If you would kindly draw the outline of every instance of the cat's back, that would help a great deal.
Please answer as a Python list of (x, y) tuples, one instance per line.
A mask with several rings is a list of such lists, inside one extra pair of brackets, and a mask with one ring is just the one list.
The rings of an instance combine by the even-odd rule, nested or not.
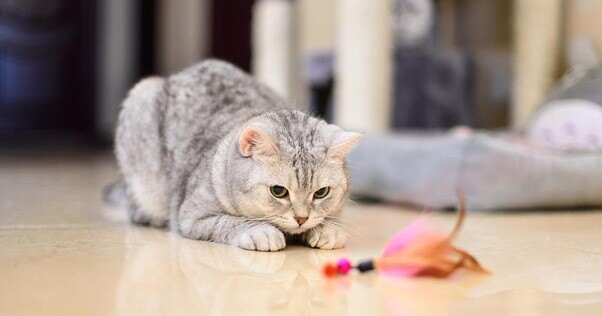
[(210, 59), (192, 66), (168, 78), (167, 86), (169, 102), (171, 106), (182, 111), (194, 111), (198, 115), (209, 115), (213, 116), (226, 115), (231, 115), (237, 112), (243, 112), (247, 111), (254, 112), (288, 107), (287, 103), (270, 89), (250, 76), (240, 69), (233, 65), (223, 61)]
[(164, 90), (162, 134), (166, 150), (170, 159), (175, 164), (182, 164), (182, 170), (197, 165), (199, 161), (211, 156), (217, 145), (223, 137), (250, 118), (266, 111), (288, 107), (287, 103), (267, 87), (233, 65), (219, 60), (206, 60), (167, 78)]
[(169, 77), (166, 81), (164, 99), (164, 113), (163, 124), (167, 148), (186, 147), (193, 141), (207, 146), (206, 142), (213, 144), (234, 128), (249, 118), (269, 110), (288, 107), (287, 103), (269, 88), (256, 80), (235, 66), (223, 61), (210, 59), (191, 66)]

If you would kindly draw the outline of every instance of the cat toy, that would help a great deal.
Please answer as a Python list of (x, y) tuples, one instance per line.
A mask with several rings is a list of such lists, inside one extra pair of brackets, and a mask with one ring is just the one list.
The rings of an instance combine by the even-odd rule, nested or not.
[(487, 272), (472, 255), (456, 247), (452, 243), (459, 232), (463, 223), (466, 212), (464, 196), (459, 191), (459, 207), (457, 220), (454, 228), (450, 234), (446, 235), (428, 228), (426, 217), (422, 217), (408, 225), (390, 240), (379, 258), (363, 261), (354, 266), (345, 258), (340, 259), (336, 264), (328, 263), (323, 267), (324, 276), (331, 277), (347, 274), (354, 269), (361, 273), (376, 270), (390, 276), (407, 277), (428, 276), (442, 278), (446, 277), (458, 269), (462, 268), (478, 272)]

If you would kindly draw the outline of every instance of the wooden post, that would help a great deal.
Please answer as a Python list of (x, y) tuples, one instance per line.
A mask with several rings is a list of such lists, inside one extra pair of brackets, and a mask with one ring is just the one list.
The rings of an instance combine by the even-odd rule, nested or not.
[(335, 122), (345, 128), (357, 131), (384, 131), (389, 129), (391, 118), (392, 44), (391, 9), (390, 0), (375, 1), (357, 0), (340, 0), (338, 6), (338, 24), (336, 42), (335, 114)]
[(176, 1), (168, 0), (159, 0), (157, 3), (157, 22), (156, 65), (159, 74), (166, 75), (176, 72), (199, 61), (208, 55), (209, 43), (209, 21), (210, 16), (208, 0), (180, 0)]
[(512, 101), (512, 124), (515, 129), (522, 129), (531, 115), (545, 98), (556, 78), (559, 63), (561, 34), (561, 18), (562, 0), (514, 0), (515, 15), (514, 20), (515, 43), (513, 92)]
[(253, 14), (253, 28), (252, 47), (253, 51), (252, 70), (255, 77), (269, 86), (288, 100), (295, 99), (296, 95), (298, 71), (296, 42), (298, 38), (296, 30), (295, 2), (286, 0), (260, 0), (254, 5)]

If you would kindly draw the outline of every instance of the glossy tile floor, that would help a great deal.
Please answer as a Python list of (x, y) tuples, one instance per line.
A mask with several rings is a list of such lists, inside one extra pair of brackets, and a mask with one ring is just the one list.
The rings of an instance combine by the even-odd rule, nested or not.
[[(470, 214), (457, 243), (474, 254), (493, 275), (483, 276), (459, 273), (446, 280), (425, 279), (403, 280), (391, 279), (375, 274), (355, 275), (326, 281), (319, 272), (323, 262), (345, 256), (357, 260), (376, 255), (388, 238), (398, 229), (417, 216), (416, 212), (393, 206), (365, 205), (349, 205), (344, 213), (356, 235), (345, 250), (326, 251), (294, 246), (277, 253), (250, 252), (227, 246), (184, 239), (163, 231), (130, 225), (119, 210), (103, 207), (100, 197), (101, 186), (114, 179), (116, 172), (113, 161), (108, 153), (47, 155), (0, 154), (0, 315), (172, 315), (195, 314), (208, 315), (271, 314), (294, 315), (391, 315), (453, 314), (498, 315), (602, 314), (602, 212), (562, 212)], [(447, 213), (433, 215), (433, 225), (450, 230), (455, 215)]]

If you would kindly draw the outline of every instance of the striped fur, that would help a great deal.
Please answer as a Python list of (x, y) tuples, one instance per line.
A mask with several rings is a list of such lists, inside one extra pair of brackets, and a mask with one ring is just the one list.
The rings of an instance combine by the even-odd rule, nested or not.
[[(143, 80), (132, 89), (124, 102), (120, 116), (115, 140), (117, 160), (126, 186), (128, 211), (133, 222), (158, 226), (168, 225), (186, 237), (235, 245), (247, 249), (269, 251), (279, 250), (285, 246), (287, 236), (298, 234), (312, 246), (331, 249), (344, 246), (345, 233), (328, 224), (329, 216), (337, 216), (348, 195), (349, 177), (344, 155), (360, 138), (360, 134), (349, 132), (297, 110), (266, 87), (230, 64), (214, 60), (208, 60), (193, 66), (167, 78), (154, 77)], [(239, 148), (244, 128), (258, 129), (274, 147), (274, 157), (261, 157), (265, 154), (245, 155)], [(285, 186), (290, 193), (286, 199), (277, 199), (270, 194), (269, 187), (275, 185)], [(322, 199), (314, 199), (312, 193), (325, 186), (331, 187), (329, 195)], [(300, 226), (293, 217), (308, 217), (307, 222)]]

